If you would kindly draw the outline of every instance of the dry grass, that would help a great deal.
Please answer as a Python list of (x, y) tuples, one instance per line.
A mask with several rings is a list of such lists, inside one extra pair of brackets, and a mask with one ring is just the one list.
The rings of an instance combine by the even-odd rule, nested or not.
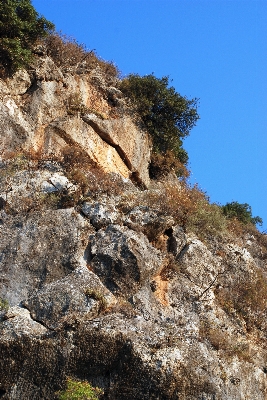
[(85, 45), (78, 43), (76, 39), (67, 36), (59, 32), (50, 35), (43, 40), (43, 44), (47, 47), (47, 53), (53, 60), (57, 66), (68, 69), (77, 68), (82, 65), (84, 68), (84, 72), (89, 73), (92, 69), (100, 68), (107, 81), (111, 80), (111, 81), (118, 77), (119, 73), (118, 69), (114, 63), (105, 61), (100, 59), (97, 55), (94, 50), (90, 51), (87, 50)]
[(262, 331), (266, 336), (267, 332), (267, 277), (260, 269), (256, 269), (253, 274), (238, 274), (234, 279), (223, 286), (216, 289), (215, 294), (218, 304), (229, 314), (236, 312), (245, 320), (248, 332), (256, 328)]
[(249, 346), (247, 342), (238, 340), (225, 331), (223, 331), (221, 327), (217, 326), (214, 324), (209, 324), (208, 321), (202, 321), (200, 325), (199, 333), (199, 337), (201, 341), (206, 340), (209, 342), (216, 351), (222, 351), (225, 357), (231, 357), (236, 356), (240, 359), (244, 361), (251, 362), (253, 361), (250, 352)]

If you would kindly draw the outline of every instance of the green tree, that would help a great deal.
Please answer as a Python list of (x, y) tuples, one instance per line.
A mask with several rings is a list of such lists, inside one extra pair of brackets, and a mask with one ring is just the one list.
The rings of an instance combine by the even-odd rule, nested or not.
[(197, 111), (197, 99), (190, 100), (176, 92), (174, 87), (169, 87), (169, 77), (164, 77), (160, 79), (151, 74), (143, 77), (136, 74), (131, 74), (121, 82), (121, 88), (122, 91), (131, 101), (137, 113), (141, 118), (145, 127), (152, 137), (153, 141), (153, 151), (156, 153), (166, 154), (170, 150), (178, 160), (186, 165), (188, 158), (187, 152), (182, 148), (182, 139), (187, 136), (199, 118)]
[(32, 49), (37, 40), (37, 39), (45, 37), (48, 33), (54, 29), (54, 25), (43, 17), (39, 15), (32, 5), (30, 0), (1, 0), (0, 9), (0, 64), (6, 71), (13, 72), (20, 68), (27, 67), (31, 60), (32, 56)]
[(222, 210), (224, 214), (225, 215), (229, 218), (236, 218), (244, 224), (251, 223), (255, 226), (257, 224), (262, 225), (263, 221), (261, 220), (263, 219), (258, 216), (254, 217), (252, 215), (252, 210), (250, 205), (246, 203), (242, 204), (239, 203), (235, 201), (230, 203), (226, 203), (226, 205), (222, 206)]

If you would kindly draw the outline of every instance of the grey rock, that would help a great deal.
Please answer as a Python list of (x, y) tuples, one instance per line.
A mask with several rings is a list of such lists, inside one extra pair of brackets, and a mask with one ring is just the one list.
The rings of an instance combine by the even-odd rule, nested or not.
[(90, 203), (88, 202), (84, 202), (81, 209), (84, 215), (89, 219), (91, 224), (97, 229), (101, 228), (106, 227), (110, 224), (115, 224), (121, 221), (120, 215), (116, 209), (114, 204), (102, 204), (99, 202)]
[(30, 336), (33, 338), (39, 337), (43, 337), (48, 331), (43, 325), (33, 320), (31, 316), (29, 311), (23, 308), (16, 306), (9, 308), (4, 317), (6, 319), (0, 323), (0, 333), (2, 340), (7, 341), (15, 337), (18, 338), (22, 338), (26, 336)]
[(126, 293), (128, 297), (132, 294), (154, 274), (162, 267), (164, 259), (160, 252), (150, 245), (146, 236), (141, 233), (138, 234), (126, 227), (122, 227), (118, 225), (110, 225), (105, 229), (99, 230), (95, 235), (90, 237), (90, 245), (91, 257), (90, 264), (95, 272), (106, 286), (113, 292)]
[(159, 215), (159, 212), (150, 208), (146, 206), (138, 206), (133, 209), (127, 214), (125, 219), (124, 224), (130, 228), (138, 232), (143, 232), (147, 236), (150, 241), (156, 240), (160, 235), (164, 234), (166, 230), (171, 228), (174, 223), (174, 219), (170, 216)]
[[(0, 211), (2, 219), (1, 231), (0, 250), (1, 277), (0, 284), (0, 297), (7, 300), (10, 305), (15, 305), (27, 297), (32, 290), (42, 287), (45, 283), (49, 283), (65, 276), (81, 264), (85, 262), (83, 258), (87, 243), (85, 239), (89, 232), (92, 232), (92, 228), (85, 219), (80, 216), (74, 209), (64, 209), (60, 210), (47, 210), (40, 214), (37, 210), (28, 217), (19, 215), (7, 215), (4, 211)], [(14, 276), (16, 282), (14, 285)]]
[(54, 329), (69, 321), (82, 315), (88, 318), (96, 317), (105, 308), (116, 302), (113, 295), (104, 287), (99, 278), (85, 267), (80, 267), (64, 278), (46, 285), (40, 290), (35, 291), (23, 304), (30, 312), (33, 319), (40, 322), (50, 329)]
[(169, 235), (168, 244), (168, 251), (169, 251), (175, 255), (173, 256), (178, 256), (185, 246), (187, 242), (187, 239), (184, 231), (182, 227), (178, 226), (174, 226), (170, 231)]

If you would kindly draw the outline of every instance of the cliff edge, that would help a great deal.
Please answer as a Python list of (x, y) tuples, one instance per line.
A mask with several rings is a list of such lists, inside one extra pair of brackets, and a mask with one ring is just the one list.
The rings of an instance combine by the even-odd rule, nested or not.
[(0, 398), (4, 400), (55, 399), (66, 386), (67, 378), (84, 381), (101, 388), (103, 399), (130, 400), (159, 399), (213, 400), (267, 399), (266, 307), (267, 301), (266, 260), (267, 254), (267, 238), (255, 229), (247, 230), (238, 225), (231, 229), (216, 207), (208, 204), (204, 195), (189, 187), (172, 174), (158, 181), (150, 180), (148, 171), (151, 149), (151, 140), (129, 111), (128, 104), (116, 83), (116, 78), (110, 81), (99, 67), (86, 71), (86, 64), (79, 64), (74, 68), (60, 68), (40, 49), (30, 70), (19, 70), (13, 77), (0, 80), (0, 235)]

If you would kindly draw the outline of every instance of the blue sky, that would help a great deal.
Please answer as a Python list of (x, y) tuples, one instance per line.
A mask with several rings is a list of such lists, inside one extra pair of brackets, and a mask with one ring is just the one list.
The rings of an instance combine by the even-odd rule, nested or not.
[(173, 85), (180, 94), (189, 98), (199, 97), (199, 113), (201, 118), (183, 145), (189, 153), (189, 166), (192, 172), (191, 183), (197, 182), (202, 189), (207, 192), (212, 202), (224, 203), (234, 201), (251, 204), (254, 217), (258, 215), (263, 218), (263, 230), (267, 230), (267, 163), (266, 159), (267, 143), (266, 127), (267, 123), (267, 0), (33, 0), (32, 3), (38, 12), (56, 24), (57, 29), (85, 44), (88, 49), (96, 49), (97, 54), (106, 60), (114, 61), (124, 76), (131, 72), (143, 75), (153, 73), (158, 77), (169, 75)]

